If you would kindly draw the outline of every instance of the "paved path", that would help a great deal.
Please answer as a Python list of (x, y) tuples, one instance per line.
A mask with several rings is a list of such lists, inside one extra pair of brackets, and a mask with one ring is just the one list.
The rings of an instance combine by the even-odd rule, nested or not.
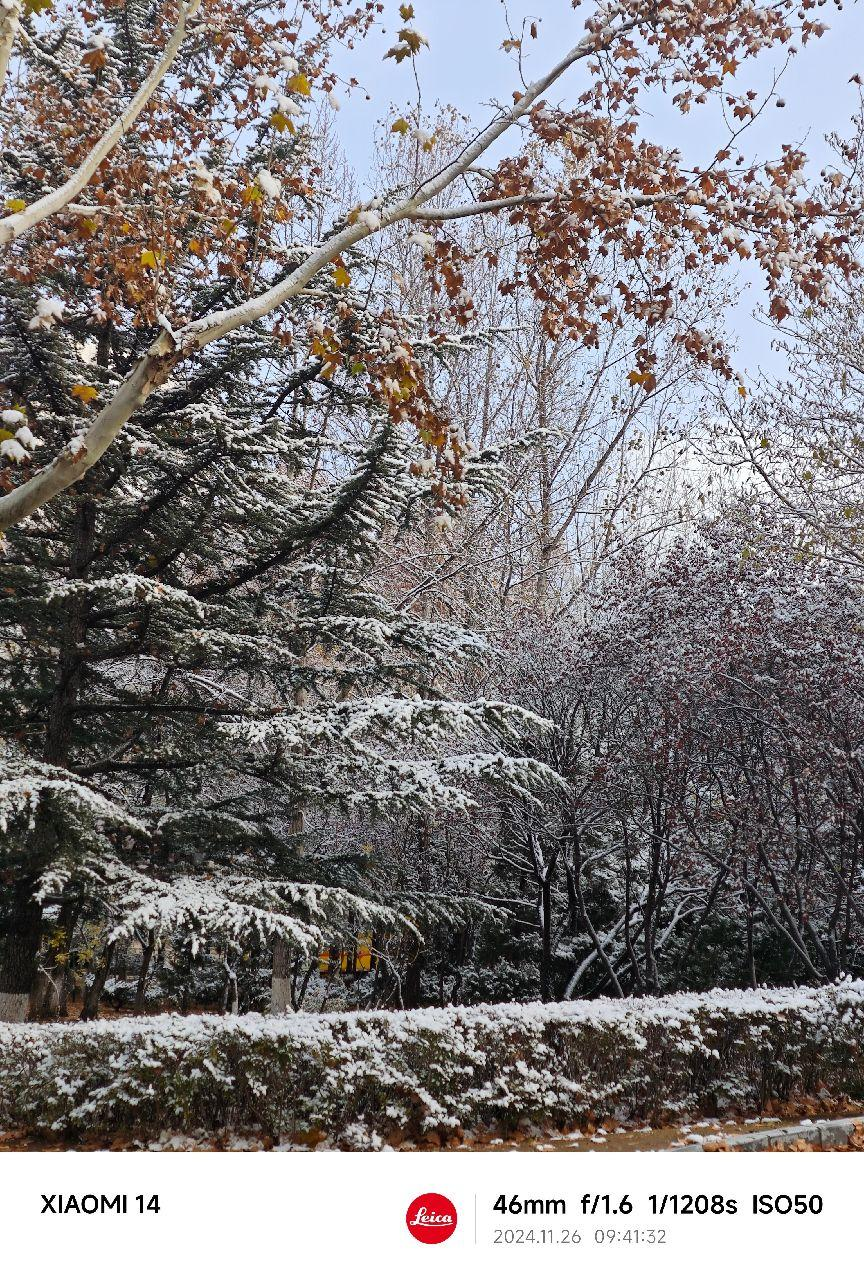
[[(783, 1144), (799, 1140), (806, 1142), (817, 1148), (827, 1150), (846, 1145), (856, 1126), (864, 1129), (864, 1115), (835, 1120), (805, 1121), (778, 1128), (743, 1134), (727, 1134), (706, 1137), (709, 1150), (716, 1149), (711, 1143), (722, 1142), (723, 1149), (739, 1151), (754, 1151), (767, 1150), (778, 1144)], [(706, 1150), (705, 1145), (698, 1143), (693, 1143), (675, 1150), (691, 1152)]]

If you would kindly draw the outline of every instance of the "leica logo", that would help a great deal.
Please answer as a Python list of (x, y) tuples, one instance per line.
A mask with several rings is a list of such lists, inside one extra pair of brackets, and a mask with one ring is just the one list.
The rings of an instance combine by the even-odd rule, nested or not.
[(432, 1226), (442, 1224), (452, 1225), (454, 1221), (452, 1216), (448, 1213), (440, 1214), (432, 1213), (428, 1213), (425, 1207), (421, 1206), (417, 1212), (415, 1217), (410, 1221), (410, 1226)]
[(455, 1230), (457, 1222), (457, 1213), (454, 1205), (448, 1198), (438, 1193), (427, 1193), (412, 1200), (406, 1214), (406, 1223), (409, 1231), (419, 1242), (427, 1244), (438, 1244), (449, 1238)]

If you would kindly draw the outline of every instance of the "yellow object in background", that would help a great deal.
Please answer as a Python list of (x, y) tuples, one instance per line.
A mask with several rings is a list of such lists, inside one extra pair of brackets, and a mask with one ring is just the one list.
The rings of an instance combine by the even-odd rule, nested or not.
[(363, 933), (358, 935), (356, 947), (352, 948), (337, 947), (332, 950), (328, 948), (320, 951), (318, 958), (319, 974), (326, 975), (337, 968), (343, 974), (351, 974), (370, 971), (372, 966), (372, 933)]
[(371, 970), (372, 954), (372, 939), (371, 934), (365, 933), (358, 936), (355, 959), (355, 970), (358, 972), (366, 972)]

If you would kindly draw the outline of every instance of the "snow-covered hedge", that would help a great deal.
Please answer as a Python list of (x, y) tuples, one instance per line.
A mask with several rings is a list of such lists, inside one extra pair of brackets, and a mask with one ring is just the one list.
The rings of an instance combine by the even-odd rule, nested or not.
[(427, 1130), (485, 1125), (505, 1127), (527, 1119), (538, 1124), (577, 1125), (592, 1111), (600, 1116), (651, 1117), (661, 1110), (756, 1109), (767, 1097), (814, 1091), (858, 1092), (864, 1084), (864, 982), (845, 981), (827, 988), (686, 994), (660, 999), (493, 1006), (318, 1016), (172, 1017), (33, 1026), (0, 1025), (0, 1127), (50, 1128), (72, 1136), (128, 1130), (141, 1139), (170, 1131), (262, 1129), (276, 1136), (321, 1131), (341, 1146), (378, 1146), (398, 1129), (415, 1135)]

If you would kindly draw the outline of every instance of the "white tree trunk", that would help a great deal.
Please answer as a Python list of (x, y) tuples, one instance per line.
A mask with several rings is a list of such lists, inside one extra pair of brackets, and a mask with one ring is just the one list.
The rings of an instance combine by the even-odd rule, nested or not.
[(20, 0), (13, 0), (12, 4), (4, 10), (0, 19), (0, 91), (4, 87), (13, 47), (20, 28), (21, 5)]

